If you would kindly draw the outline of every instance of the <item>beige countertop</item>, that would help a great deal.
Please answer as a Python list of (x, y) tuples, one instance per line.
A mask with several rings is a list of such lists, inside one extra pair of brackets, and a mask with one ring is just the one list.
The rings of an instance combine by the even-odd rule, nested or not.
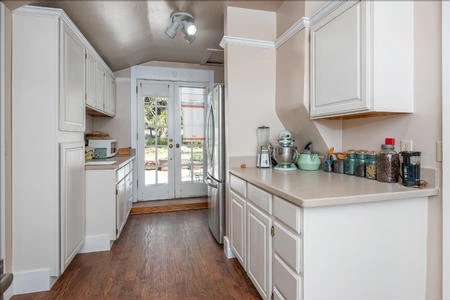
[(431, 169), (421, 169), (422, 175), (420, 176), (428, 182), (427, 186), (423, 188), (411, 187), (406, 187), (398, 183), (383, 183), (373, 180), (341, 174), (324, 172), (320, 170), (316, 171), (304, 171), (300, 170), (292, 171), (280, 171), (272, 169), (248, 168), (232, 168), (230, 173), (272, 194), (285, 199), (301, 207), (310, 207), (327, 206), (349, 204), (378, 201), (393, 200), (433, 196), (439, 194), (439, 188), (435, 185), (436, 171)]
[(85, 170), (112, 170), (117, 169), (121, 167), (129, 162), (135, 158), (135, 155), (117, 155), (113, 157), (112, 158), (95, 160), (90, 160), (90, 162), (94, 162), (96, 161), (100, 162), (105, 161), (114, 161), (116, 162), (112, 164), (102, 165), (85, 165)]

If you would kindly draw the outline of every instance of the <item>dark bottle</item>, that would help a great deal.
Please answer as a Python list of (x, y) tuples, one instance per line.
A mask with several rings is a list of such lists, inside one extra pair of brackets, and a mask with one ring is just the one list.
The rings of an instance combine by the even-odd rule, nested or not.
[(377, 180), (381, 182), (394, 183), (398, 182), (400, 165), (398, 153), (394, 149), (394, 144), (393, 139), (386, 139), (387, 144), (383, 144), (377, 158), (378, 162), (377, 163)]

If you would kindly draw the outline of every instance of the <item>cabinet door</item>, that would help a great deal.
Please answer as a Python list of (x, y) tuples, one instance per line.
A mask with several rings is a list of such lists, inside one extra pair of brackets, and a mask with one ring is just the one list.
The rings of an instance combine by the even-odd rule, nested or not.
[(247, 203), (247, 272), (249, 277), (252, 281), (259, 292), (263, 299), (269, 299), (271, 295), (271, 226), (271, 218), (267, 215), (249, 203)]
[(246, 270), (246, 257), (245, 253), (246, 249), (246, 239), (245, 218), (246, 202), (239, 196), (233, 192), (230, 192), (231, 205), (230, 210), (231, 227), (230, 238), (230, 242), (232, 250), (236, 257), (243, 267)]
[(133, 179), (133, 170), (131, 169), (129, 173), (126, 177), (125, 179), (126, 181), (126, 215), (127, 217), (132, 207), (133, 193), (132, 185)]
[(365, 34), (364, 16), (363, 11), (364, 1), (350, 1), (341, 6), (317, 24), (311, 27), (311, 98), (310, 113), (311, 117), (329, 116), (351, 112), (365, 111), (370, 108), (369, 98), (366, 94), (366, 44), (364, 40)]
[(63, 272), (82, 246), (84, 241), (85, 231), (85, 181), (84, 158), (84, 141), (68, 143), (60, 143), (60, 172), (61, 176), (60, 183), (60, 230), (61, 268), (60, 272)]
[(126, 183), (125, 179), (122, 179), (118, 184), (117, 182), (116, 191), (117, 196), (116, 199), (116, 230), (117, 238), (119, 237), (125, 223), (126, 219), (126, 211), (127, 203), (126, 205), (127, 200), (126, 193)]
[(105, 105), (104, 104), (105, 109), (105, 113), (111, 116), (114, 116), (116, 111), (115, 89), (115, 82), (113, 78), (113, 77), (106, 73), (104, 78), (105, 82), (104, 88), (105, 87), (104, 101)]
[(87, 52), (86, 57), (86, 62), (85, 60), (86, 68), (86, 105), (93, 108), (96, 108), (97, 101), (96, 96), (96, 88), (97, 90), (96, 83), (96, 78), (97, 66), (96, 61), (93, 55), (89, 52)]
[(85, 48), (83, 44), (76, 34), (62, 21), (60, 26), (61, 52), (61, 59), (60, 74), (61, 78), (60, 85), (60, 107), (59, 126), (61, 131), (71, 131), (84, 132), (85, 128)]
[(96, 86), (96, 102), (95, 106), (98, 110), (103, 111), (104, 111), (104, 71), (102, 66), (99, 62), (96, 65), (96, 70), (95, 74), (96, 78), (95, 80)]

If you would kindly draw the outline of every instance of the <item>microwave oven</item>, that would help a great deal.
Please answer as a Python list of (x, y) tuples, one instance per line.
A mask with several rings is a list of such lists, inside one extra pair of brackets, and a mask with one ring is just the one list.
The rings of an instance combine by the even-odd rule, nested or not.
[(100, 159), (103, 158), (107, 158), (114, 157), (118, 152), (117, 141), (113, 139), (89, 139), (88, 142), (88, 147), (90, 147), (94, 148), (94, 158)]

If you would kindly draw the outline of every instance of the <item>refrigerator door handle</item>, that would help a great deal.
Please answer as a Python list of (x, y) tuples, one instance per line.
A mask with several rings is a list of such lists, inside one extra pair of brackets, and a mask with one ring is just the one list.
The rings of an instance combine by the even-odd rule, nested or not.
[(218, 184), (212, 180), (208, 177), (205, 178), (205, 183), (210, 186), (214, 188), (218, 188)]

